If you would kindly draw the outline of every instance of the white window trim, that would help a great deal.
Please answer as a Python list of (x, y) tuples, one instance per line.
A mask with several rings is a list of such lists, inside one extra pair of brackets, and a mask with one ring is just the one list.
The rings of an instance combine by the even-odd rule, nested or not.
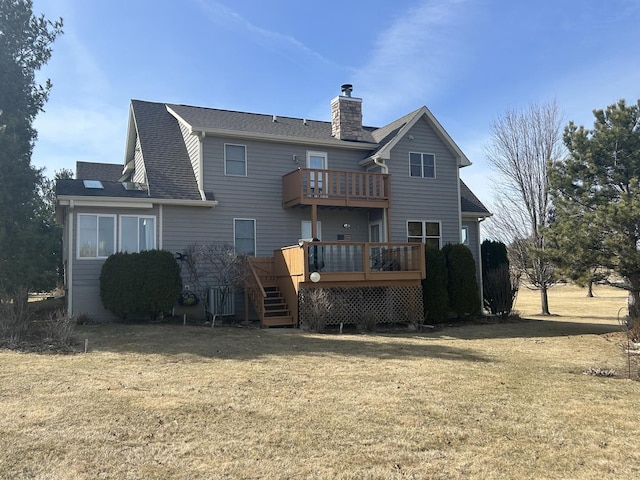
[[(224, 143), (223, 149), (224, 165), (224, 175), (227, 176), (245, 177), (248, 176), (248, 161), (247, 163), (248, 151), (247, 146), (242, 144)], [(242, 175), (227, 173), (227, 168), (226, 147), (228, 146), (235, 146), (244, 148), (244, 174)]]
[[(153, 240), (153, 249), (157, 249), (157, 220), (155, 215), (132, 215), (119, 215), (118, 224), (118, 240), (117, 251), (122, 253), (122, 234), (123, 230), (122, 225), (122, 218), (136, 218), (138, 219), (143, 218), (147, 218), (154, 219)], [(140, 252), (140, 239), (138, 235), (137, 252)], [(134, 253), (133, 251), (129, 253)]]
[(233, 218), (233, 233), (234, 253), (236, 250), (236, 221), (253, 221), (253, 236), (254, 246), (253, 250), (254, 252), (254, 256), (257, 256), (257, 233), (256, 235), (257, 227), (257, 223), (256, 219), (248, 218)]
[[(417, 178), (436, 179), (437, 173), (437, 166), (436, 157), (435, 153), (410, 151), (409, 154), (409, 160), (408, 164), (409, 170), (408, 169), (409, 177), (413, 178)], [(411, 154), (421, 155), (421, 175), (418, 177), (411, 175)], [(424, 155), (429, 155), (433, 156), (434, 162), (434, 172), (433, 176), (428, 176), (428, 177), (424, 175)]]
[(114, 254), (117, 250), (117, 215), (113, 214), (104, 214), (90, 213), (77, 213), (76, 230), (75, 234), (76, 236), (76, 260), (100, 260), (108, 258), (108, 256), (98, 256), (98, 249), (99, 241), (98, 234), (98, 230), (96, 230), (96, 256), (89, 257), (80, 255), (80, 217), (87, 216), (101, 218), (99, 217), (113, 218), (114, 231), (113, 236)]
[(307, 151), (306, 154), (306, 164), (307, 168), (312, 168), (310, 165), (310, 159), (312, 156), (317, 157), (322, 157), (323, 159), (323, 165), (322, 169), (328, 169), (328, 156), (327, 152), (315, 151)]
[[(467, 225), (463, 225), (461, 228), (461, 236), (460, 243), (462, 243), (464, 245), (469, 246), (469, 226)], [(466, 231), (466, 235), (463, 235), (463, 231)], [(463, 242), (465, 236), (466, 238), (466, 243), (464, 240)]]
[[(439, 248), (440, 250), (442, 247), (442, 225), (441, 221), (431, 220), (407, 220), (406, 225), (406, 233), (407, 239), (412, 238), (417, 238), (417, 237), (409, 235), (409, 226), (408, 228), (409, 223), (422, 223), (423, 232), (422, 239), (422, 243), (425, 244), (427, 239), (433, 239), (438, 238)], [(437, 223), (439, 226), (439, 231), (440, 235), (438, 237), (432, 236), (426, 236), (426, 223)]]

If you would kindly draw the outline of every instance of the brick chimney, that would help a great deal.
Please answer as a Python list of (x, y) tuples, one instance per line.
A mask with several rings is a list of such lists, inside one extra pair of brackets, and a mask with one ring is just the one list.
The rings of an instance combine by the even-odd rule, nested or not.
[(362, 99), (350, 97), (354, 86), (348, 84), (341, 85), (342, 95), (334, 98), (331, 103), (332, 127), (332, 136), (340, 140), (363, 141), (362, 118)]

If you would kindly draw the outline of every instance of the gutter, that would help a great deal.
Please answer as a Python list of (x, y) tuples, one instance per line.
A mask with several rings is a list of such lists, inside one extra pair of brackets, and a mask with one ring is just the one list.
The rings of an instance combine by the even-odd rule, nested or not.
[(58, 195), (58, 204), (62, 206), (87, 206), (110, 207), (137, 208), (153, 208), (154, 205), (169, 205), (182, 206), (205, 207), (210, 208), (218, 206), (218, 201), (212, 200), (167, 199), (153, 198), (138, 198), (116, 197), (94, 197), (63, 195)]

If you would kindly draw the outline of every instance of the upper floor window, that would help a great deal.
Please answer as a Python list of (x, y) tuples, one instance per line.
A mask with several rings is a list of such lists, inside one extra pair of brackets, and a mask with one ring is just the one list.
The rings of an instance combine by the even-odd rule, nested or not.
[(224, 153), (225, 175), (236, 176), (247, 176), (247, 167), (246, 146), (242, 145), (228, 144), (224, 144)]
[(410, 168), (410, 176), (412, 177), (435, 178), (435, 154), (409, 152)]
[(242, 255), (255, 256), (256, 252), (256, 223), (254, 219), (242, 219), (236, 218), (234, 221), (234, 247), (236, 253)]
[(77, 258), (105, 258), (114, 253), (116, 241), (115, 215), (78, 214), (77, 253)]
[(441, 229), (440, 222), (418, 221), (407, 221), (407, 232), (408, 242), (420, 242), (439, 249), (441, 240)]
[(120, 251), (127, 252), (139, 252), (145, 250), (150, 250), (155, 249), (156, 240), (155, 217), (151, 216), (136, 216), (122, 215), (120, 218)]

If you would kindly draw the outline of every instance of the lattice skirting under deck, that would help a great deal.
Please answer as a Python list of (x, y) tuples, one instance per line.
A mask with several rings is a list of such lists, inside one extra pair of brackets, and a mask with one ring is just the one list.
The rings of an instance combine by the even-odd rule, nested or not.
[(346, 288), (338, 287), (303, 289), (299, 290), (299, 320), (301, 325), (309, 324), (316, 324), (319, 318), (324, 325), (339, 324), (357, 324), (361, 322), (390, 323), (408, 323), (421, 324), (424, 320), (422, 287), (418, 286), (390, 286), (388, 287), (356, 287)]

